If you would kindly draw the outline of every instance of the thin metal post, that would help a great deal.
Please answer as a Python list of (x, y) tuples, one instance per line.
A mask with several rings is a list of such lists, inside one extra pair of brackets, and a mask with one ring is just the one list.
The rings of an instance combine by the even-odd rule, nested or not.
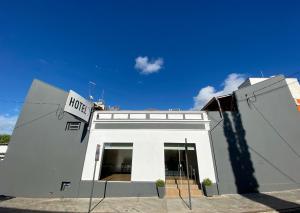
[(190, 210), (192, 210), (191, 195), (190, 189), (189, 176), (189, 172), (188, 159), (187, 150), (188, 152), (187, 145), (187, 140), (185, 137), (185, 158), (186, 162), (187, 178), (188, 185), (189, 199), (189, 206)]
[(92, 212), (91, 211), (91, 208), (93, 193), (94, 188), (95, 176), (97, 162), (99, 161), (100, 150), (100, 146), (98, 143), (96, 147), (95, 160), (94, 169), (93, 176), (92, 185), (90, 198), (89, 202), (89, 206), (88, 213)]
[(89, 202), (89, 206), (88, 213), (90, 213), (91, 209), (92, 200), (94, 187), (95, 178), (95, 174), (96, 170), (97, 161), (95, 161), (94, 170), (93, 177), (92, 186), (90, 198)]
[(179, 160), (179, 168), (180, 182), (181, 180), (180, 185), (182, 185), (182, 170), (181, 166), (182, 168), (181, 162), (180, 149), (179, 145), (178, 144), (178, 148)]

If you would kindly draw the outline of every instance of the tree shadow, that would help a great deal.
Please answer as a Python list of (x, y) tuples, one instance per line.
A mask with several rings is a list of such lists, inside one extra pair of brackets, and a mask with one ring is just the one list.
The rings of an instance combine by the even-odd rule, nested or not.
[[(55, 211), (51, 211), (35, 210), (29, 210), (28, 208), (28, 210), (20, 208), (19, 210), (18, 208), (6, 207), (0, 206), (0, 213), (50, 213), (54, 212), (56, 213), (61, 213), (59, 212)], [(14, 199), (15, 197), (0, 195), (0, 203), (8, 200)]]
[(35, 210), (27, 210), (14, 208), (4, 207), (0, 207), (0, 213), (64, 213), (62, 212), (55, 211), (51, 211)]
[(15, 197), (8, 196), (0, 195), (0, 202), (12, 199)]
[(226, 138), (228, 146), (228, 150), (232, 168), (234, 175), (235, 180), (235, 184), (237, 188), (237, 192), (244, 197), (253, 201), (264, 205), (280, 212), (287, 211), (287, 210), (291, 211), (295, 210), (296, 211), (300, 211), (300, 206), (299, 204), (288, 201), (266, 194), (259, 192), (259, 184), (254, 174), (255, 170), (251, 158), (251, 153), (250, 153), (246, 138), (246, 132), (243, 126), (242, 122), (241, 115), (236, 104), (233, 111), (227, 112), (223, 112), (223, 126), (224, 134)]

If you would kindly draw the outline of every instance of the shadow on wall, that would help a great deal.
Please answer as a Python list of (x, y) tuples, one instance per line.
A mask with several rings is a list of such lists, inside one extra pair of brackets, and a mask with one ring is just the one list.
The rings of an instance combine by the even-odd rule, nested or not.
[[(300, 208), (299, 204), (287, 201), (265, 194), (259, 193), (259, 184), (255, 176), (255, 170), (252, 163), (251, 156), (248, 145), (246, 139), (246, 132), (243, 126), (240, 113), (237, 106), (235, 106), (235, 110), (231, 112), (223, 112), (223, 122), (224, 134), (226, 138), (228, 146), (228, 150), (232, 168), (234, 174), (235, 182), (237, 188), (237, 192), (243, 196), (251, 200), (262, 204), (278, 211), (289, 208)], [(247, 193), (256, 193), (254, 194), (245, 194)], [(230, 114), (232, 115), (230, 120)]]

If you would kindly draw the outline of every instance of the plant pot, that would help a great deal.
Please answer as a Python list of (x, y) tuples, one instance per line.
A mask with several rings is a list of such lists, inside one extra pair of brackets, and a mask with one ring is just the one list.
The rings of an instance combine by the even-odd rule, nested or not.
[(213, 185), (209, 186), (207, 186), (203, 185), (204, 192), (205, 196), (210, 197), (212, 197), (215, 193), (215, 187)]
[(204, 192), (205, 196), (210, 197), (214, 196), (213, 195), (213, 187), (211, 186), (204, 186)]
[(165, 194), (165, 187), (157, 187), (157, 190), (158, 196), (160, 199), (164, 198)]

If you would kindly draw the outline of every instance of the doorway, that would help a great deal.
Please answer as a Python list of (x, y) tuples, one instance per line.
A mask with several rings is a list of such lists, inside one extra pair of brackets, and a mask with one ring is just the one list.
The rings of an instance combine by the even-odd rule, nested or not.
[(105, 143), (104, 146), (102, 163), (99, 180), (112, 181), (129, 181), (131, 180), (132, 156), (132, 147), (133, 147), (132, 143)]
[(185, 156), (186, 152), (185, 149), (185, 144), (183, 143), (166, 143), (164, 144), (165, 166), (165, 173), (166, 179), (174, 178), (176, 179), (183, 178), (187, 178), (187, 164), (188, 162), (189, 171), (189, 179), (194, 179), (195, 183), (199, 184), (199, 177), (197, 157), (195, 144), (187, 144), (187, 153), (188, 161), (187, 163), (186, 160)]

